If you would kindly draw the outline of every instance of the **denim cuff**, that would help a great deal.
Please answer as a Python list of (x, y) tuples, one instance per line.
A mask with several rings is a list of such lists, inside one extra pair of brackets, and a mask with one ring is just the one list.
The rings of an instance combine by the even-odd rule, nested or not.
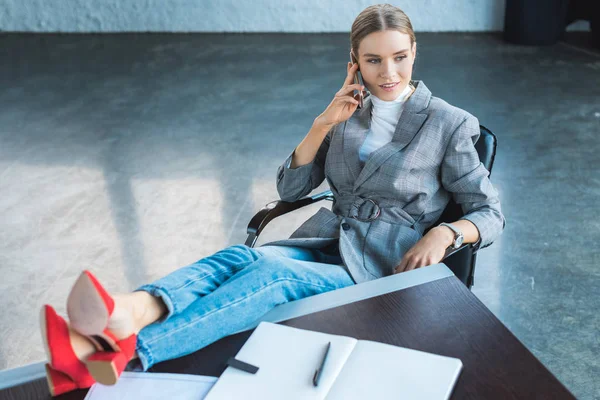
[(179, 311), (176, 306), (176, 304), (166, 289), (161, 287), (156, 286), (152, 284), (147, 284), (142, 286), (134, 291), (145, 291), (151, 295), (155, 297), (160, 297), (167, 308), (167, 314), (156, 322), (162, 322), (171, 317), (175, 313)]
[(154, 363), (153, 357), (151, 352), (149, 348), (145, 344), (143, 338), (138, 334), (137, 338), (136, 349), (137, 355), (138, 353), (139, 360), (142, 366), (142, 369), (145, 373)]

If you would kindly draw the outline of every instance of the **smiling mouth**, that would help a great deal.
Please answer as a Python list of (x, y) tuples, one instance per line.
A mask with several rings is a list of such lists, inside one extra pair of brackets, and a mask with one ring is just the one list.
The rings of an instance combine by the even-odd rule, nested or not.
[(397, 83), (392, 84), (388, 86), (389, 85), (379, 85), (380, 87), (385, 88), (392, 88), (396, 86), (396, 84), (397, 86), (399, 82), (395, 82)]

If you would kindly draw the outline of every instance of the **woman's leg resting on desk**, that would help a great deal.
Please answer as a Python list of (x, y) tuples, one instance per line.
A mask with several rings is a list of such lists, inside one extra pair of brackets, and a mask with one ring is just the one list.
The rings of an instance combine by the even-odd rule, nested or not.
[(234, 245), (221, 250), (190, 265), (177, 269), (164, 277), (150, 284), (144, 285), (130, 293), (113, 295), (115, 302), (115, 310), (109, 324), (109, 328), (118, 336), (127, 335), (132, 324), (136, 334), (145, 327), (157, 321), (166, 319), (180, 312), (197, 299), (212, 292), (235, 274), (257, 260), (259, 255), (255, 250), (243, 245)]
[(136, 357), (140, 358), (144, 371), (157, 362), (182, 356), (196, 351), (221, 338), (251, 325), (276, 305), (355, 284), (343, 266), (339, 254), (329, 255), (320, 251), (295, 247), (269, 246), (253, 248), (243, 245), (234, 245), (177, 270), (150, 284), (142, 286), (132, 293), (115, 295), (115, 310), (108, 326), (118, 337), (120, 331), (131, 332), (131, 325), (138, 336)]
[[(158, 290), (151, 292), (161, 297), (165, 304), (186, 304), (185, 308), (178, 309), (175, 305), (168, 307), (179, 312), (168, 314), (167, 318), (143, 328), (138, 335), (137, 354), (140, 359), (144, 370), (159, 362), (192, 353), (228, 335), (250, 326), (275, 306), (287, 302), (354, 284), (353, 280), (342, 265), (339, 256), (326, 255), (317, 250), (276, 246), (270, 246), (254, 249), (246, 247), (235, 251), (251, 252), (257, 259), (238, 271), (216, 289), (208, 293), (190, 288), (194, 284), (176, 291)], [(152, 284), (159, 289), (162, 281), (170, 286), (173, 282), (170, 275)], [(197, 295), (189, 296), (188, 289)], [(198, 287), (203, 288), (204, 284), (198, 283)]]

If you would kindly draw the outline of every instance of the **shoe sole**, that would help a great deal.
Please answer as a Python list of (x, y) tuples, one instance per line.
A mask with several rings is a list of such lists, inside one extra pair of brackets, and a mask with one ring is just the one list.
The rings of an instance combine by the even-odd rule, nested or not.
[(103, 333), (107, 327), (110, 316), (103, 300), (93, 283), (85, 272), (80, 275), (69, 294), (67, 301), (67, 311), (70, 321), (71, 327), (80, 333), (86, 336), (93, 341), (97, 348), (103, 349), (107, 351), (119, 351), (120, 349), (115, 340)]

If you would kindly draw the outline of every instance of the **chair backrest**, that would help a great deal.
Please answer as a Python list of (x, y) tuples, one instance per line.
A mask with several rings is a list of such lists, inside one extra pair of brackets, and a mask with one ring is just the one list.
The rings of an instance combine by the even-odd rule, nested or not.
[[(488, 129), (480, 124), (480, 136), (475, 144), (475, 147), (478, 153), (480, 160), (488, 171), (491, 173), (496, 153), (497, 139), (495, 135)], [(460, 205), (456, 204), (452, 198), (441, 215), (438, 221), (431, 226), (436, 226), (443, 222), (452, 222), (461, 218), (464, 214)]]

